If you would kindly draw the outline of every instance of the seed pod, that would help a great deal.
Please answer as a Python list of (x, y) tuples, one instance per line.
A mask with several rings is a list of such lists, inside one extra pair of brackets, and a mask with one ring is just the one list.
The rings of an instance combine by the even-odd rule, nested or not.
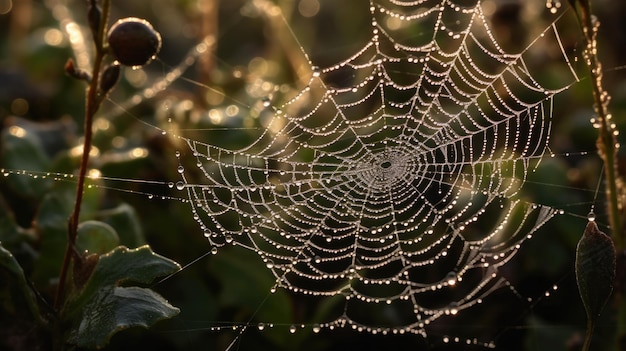
[(132, 17), (119, 20), (112, 26), (108, 34), (108, 44), (115, 58), (123, 65), (134, 67), (145, 65), (158, 53), (161, 47), (161, 36), (152, 26), (148, 21), (141, 19)]
[(106, 67), (103, 72), (99, 84), (99, 93), (104, 96), (108, 93), (117, 82), (119, 78), (120, 74), (120, 67), (119, 63), (115, 62), (114, 63)]

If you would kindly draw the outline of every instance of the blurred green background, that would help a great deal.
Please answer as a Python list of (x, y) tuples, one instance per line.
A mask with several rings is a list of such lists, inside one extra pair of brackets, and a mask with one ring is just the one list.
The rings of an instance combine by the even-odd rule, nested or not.
[[(433, 331), (426, 341), (417, 336), (381, 336), (342, 330), (313, 334), (310, 324), (329, 320), (336, 301), (314, 302), (282, 292), (268, 295), (274, 280), (257, 254), (235, 247), (204, 257), (211, 249), (179, 194), (162, 183), (179, 180), (175, 151), (185, 148), (181, 141), (161, 131), (174, 131), (195, 139), (212, 138), (229, 141), (228, 127), (256, 127), (261, 122), (245, 107), (258, 105), (268, 92), (266, 82), (281, 86), (281, 98), (303, 87), (302, 78), (311, 68), (302, 54), (303, 49), (315, 64), (324, 67), (350, 56), (369, 38), (369, 3), (365, 0), (276, 0), (284, 16), (266, 16), (254, 8), (252, 0), (158, 0), (113, 2), (112, 20), (130, 16), (148, 19), (163, 37), (163, 49), (157, 61), (142, 70), (126, 69), (109, 102), (105, 102), (95, 126), (95, 149), (91, 166), (101, 174), (118, 180), (95, 179), (87, 194), (83, 219), (101, 219), (117, 229), (122, 243), (133, 248), (147, 242), (157, 252), (184, 265), (193, 262), (180, 273), (153, 287), (182, 311), (180, 315), (149, 330), (131, 329), (114, 336), (107, 350), (225, 350), (239, 331), (230, 326), (245, 322), (260, 308), (251, 323), (275, 321), (275, 328), (248, 328), (232, 348), (239, 350), (419, 350), (439, 347), (444, 334), (495, 341), (501, 350), (578, 350), (584, 330), (585, 314), (578, 296), (573, 270), (576, 242), (582, 233), (602, 165), (594, 153), (596, 132), (588, 121), (594, 115), (588, 80), (584, 79), (556, 97), (551, 151), (558, 157), (545, 159), (530, 177), (524, 193), (530, 201), (565, 209), (567, 214), (551, 220), (521, 250), (503, 273), (524, 298), (541, 296), (549, 289), (552, 296), (530, 304), (506, 292), (493, 294), (484, 312), (468, 310), (442, 329)], [(66, 219), (73, 203), (73, 180), (62, 176), (44, 176), (48, 171), (74, 175), (78, 167), (84, 102), (84, 84), (64, 75), (64, 62), (71, 56), (78, 61), (90, 50), (66, 35), (66, 30), (80, 30), (89, 39), (85, 26), (85, 0), (0, 0), (0, 168), (37, 172), (35, 176), (12, 174), (0, 178), (0, 241), (14, 253), (45, 297), (50, 297), (64, 247)], [(605, 70), (605, 87), (613, 97), (611, 108), (620, 130), (624, 130), (626, 109), (626, 5), (621, 1), (591, 1), (601, 23), (599, 47)], [(493, 30), (503, 47), (516, 48), (546, 26), (551, 17), (543, 1), (487, 0)], [(121, 112), (119, 106), (163, 76), (187, 57), (187, 52), (208, 35), (213, 35), (217, 43), (167, 89)], [(571, 11), (562, 37), (567, 51), (578, 55), (583, 47)], [(0, 329), (28, 338), (37, 337), (0, 315)], [(597, 348), (605, 349), (611, 322), (606, 320), (596, 328)], [(607, 229), (601, 192), (595, 204), (601, 229)], [(233, 145), (253, 137), (241, 131)], [(292, 334), (287, 329), (303, 322), (307, 326)], [(228, 128), (210, 132), (201, 129), (217, 125)], [(624, 152), (620, 153), (620, 169), (624, 175)], [(468, 349), (467, 345), (448, 346), (444, 349)]]

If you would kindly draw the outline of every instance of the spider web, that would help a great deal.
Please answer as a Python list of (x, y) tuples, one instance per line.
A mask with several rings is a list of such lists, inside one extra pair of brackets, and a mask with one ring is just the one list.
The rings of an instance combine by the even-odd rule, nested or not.
[[(554, 208), (525, 201), (521, 190), (525, 180), (549, 150), (553, 97), (578, 79), (562, 45), (555, 21), (527, 47), (517, 54), (506, 53), (497, 42), (478, 1), (373, 1), (369, 2), (371, 38), (349, 58), (320, 69), (309, 60), (311, 73), (306, 87), (283, 103), (264, 98), (260, 118), (265, 124), (248, 144), (232, 147), (232, 140), (197, 140), (180, 136), (189, 147), (176, 155), (181, 159), (179, 190), (187, 192), (194, 217), (216, 253), (224, 246), (235, 245), (257, 252), (276, 279), (274, 288), (314, 297), (342, 296), (344, 311), (333, 320), (316, 324), (313, 331), (346, 327), (374, 333), (411, 333), (427, 336), (427, 326), (443, 316), (452, 316), (476, 305), (502, 286), (515, 290), (498, 272), (540, 227), (560, 212)], [(539, 81), (538, 54), (544, 47), (543, 40), (558, 48), (558, 61), (570, 75), (570, 82), (556, 87)], [(195, 158), (196, 166), (183, 165), (182, 155), (189, 153)], [(256, 0), (258, 9), (268, 12), (274, 5)], [(190, 181), (201, 173), (202, 182)]]
[[(180, 130), (162, 132), (184, 141), (187, 147), (178, 151), (180, 182), (167, 184), (185, 194), (193, 214), (216, 254), (225, 247), (238, 246), (257, 253), (276, 279), (271, 293), (283, 289), (308, 298), (340, 298), (342, 306), (334, 319), (313, 324), (313, 332), (346, 328), (377, 334), (416, 334), (425, 337), (436, 322), (460, 317), (465, 309), (476, 308), (497, 291), (508, 290), (525, 300), (500, 272), (533, 235), (562, 210), (528, 201), (522, 191), (527, 178), (549, 151), (554, 97), (579, 80), (556, 28), (560, 14), (551, 16), (549, 26), (518, 53), (509, 53), (500, 46), (479, 1), (375, 0), (357, 2), (370, 11), (369, 39), (349, 57), (321, 68), (304, 51), (310, 73), (304, 88), (292, 96), (269, 96), (250, 108), (264, 127), (251, 131), (227, 126), (233, 137), (204, 140), (184, 136)], [(122, 112), (165, 89), (214, 44), (210, 37), (196, 46), (177, 67), (141, 93), (118, 105), (106, 118)], [(260, 0), (247, 3), (263, 13), (277, 13), (277, 5)], [(557, 69), (569, 78), (562, 84), (546, 79), (546, 69)], [(475, 338), (461, 341), (493, 348), (493, 342), (481, 343)], [(443, 337), (443, 343), (460, 342), (458, 338)], [(252, 140), (246, 144), (233, 146), (234, 140)], [(558, 7), (551, 4), (549, 13), (558, 12)]]

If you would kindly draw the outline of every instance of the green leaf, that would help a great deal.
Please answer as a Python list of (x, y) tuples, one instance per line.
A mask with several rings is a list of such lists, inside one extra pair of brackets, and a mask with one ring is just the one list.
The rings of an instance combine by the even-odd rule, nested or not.
[(9, 245), (14, 244), (20, 240), (20, 236), (19, 227), (15, 222), (13, 216), (6, 212), (4, 208), (0, 208), (0, 242), (8, 243)]
[(132, 248), (140, 246), (145, 244), (145, 239), (143, 235), (143, 229), (136, 210), (130, 205), (126, 203), (123, 203), (118, 206), (111, 209), (101, 211), (97, 214), (99, 219), (115, 228), (120, 238), (120, 244)]
[(96, 288), (106, 285), (116, 285), (120, 283), (133, 283), (147, 284), (159, 277), (165, 276), (180, 270), (180, 265), (169, 259), (153, 252), (149, 246), (145, 245), (136, 249), (129, 249), (125, 247), (119, 247), (107, 254), (100, 257), (100, 260), (90, 280), (86, 289), (90, 287)]
[(103, 254), (112, 250), (119, 245), (119, 238), (114, 228), (103, 222), (95, 221), (91, 220), (80, 223), (78, 227), (77, 238), (76, 245), (80, 252), (86, 251), (91, 254), (92, 253)]
[(106, 254), (101, 256), (90, 278), (78, 295), (70, 299), (63, 312), (63, 319), (71, 325), (68, 341), (82, 347), (103, 347), (108, 342), (112, 335), (121, 330), (136, 326), (148, 327), (160, 320), (170, 318), (179, 313), (179, 309), (174, 307), (152, 290), (138, 287), (119, 287), (121, 283), (128, 284), (132, 283), (147, 284), (158, 278), (178, 271), (180, 267), (176, 262), (155, 253), (147, 245), (136, 249), (129, 249), (125, 247), (118, 247)]
[(45, 195), (40, 205), (35, 221), (35, 225), (39, 239), (40, 249), (39, 255), (35, 261), (32, 278), (36, 285), (42, 288), (47, 287), (53, 279), (57, 278), (60, 270), (66, 246), (67, 238), (67, 222), (72, 209), (73, 197), (70, 192), (62, 191), (55, 191)]
[(12, 312), (21, 314), (25, 309), (29, 311), (34, 318), (39, 319), (40, 313), (35, 295), (28, 284), (22, 268), (10, 251), (6, 250), (0, 242), (0, 294), (1, 300), (0, 309), (6, 313), (12, 309)]
[(615, 248), (612, 239), (604, 233), (599, 230), (595, 221), (589, 221), (581, 238), (577, 246), (576, 259), (576, 276), (580, 295), (590, 322), (594, 323), (606, 304), (612, 292), (616, 268), (616, 257)]
[[(50, 284), (50, 282), (57, 278), (60, 271), (67, 243), (68, 229), (68, 220), (72, 211), (75, 199), (75, 191), (74, 186), (68, 187), (60, 182), (60, 186), (56, 187), (50, 192), (45, 195), (40, 205), (36, 216), (35, 225), (39, 239), (40, 252), (39, 256), (36, 260), (32, 277), (37, 286), (44, 287)], [(92, 215), (94, 211), (94, 207), (99, 203), (100, 199), (97, 189), (86, 189), (82, 204), (81, 218)], [(113, 247), (109, 247), (109, 249), (103, 252), (107, 252)]]
[[(1, 159), (4, 168), (16, 170), (22, 170), (40, 172), (46, 171), (50, 165), (50, 161), (43, 149), (39, 140), (35, 134), (19, 126), (11, 126), (3, 131), (0, 144), (3, 145)], [(12, 175), (7, 178), (7, 183), (17, 192), (25, 196), (37, 198), (41, 196), (50, 184), (40, 178), (34, 179), (28, 176), (16, 175)]]
[(147, 328), (160, 320), (170, 318), (178, 314), (179, 309), (171, 305), (159, 295), (152, 290), (136, 287), (117, 287), (110, 289), (101, 289), (84, 308), (81, 321), (70, 333), (69, 341), (82, 347), (99, 348), (107, 344), (112, 335), (127, 328), (139, 326)]

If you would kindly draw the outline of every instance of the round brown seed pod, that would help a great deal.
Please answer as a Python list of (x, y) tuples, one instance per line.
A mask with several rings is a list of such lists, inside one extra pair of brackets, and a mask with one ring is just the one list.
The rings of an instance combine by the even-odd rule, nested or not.
[(142, 66), (148, 63), (159, 51), (161, 47), (161, 36), (152, 26), (148, 21), (139, 18), (129, 17), (117, 21), (110, 29), (108, 35), (108, 41), (109, 47), (114, 57), (121, 64), (127, 66)]

